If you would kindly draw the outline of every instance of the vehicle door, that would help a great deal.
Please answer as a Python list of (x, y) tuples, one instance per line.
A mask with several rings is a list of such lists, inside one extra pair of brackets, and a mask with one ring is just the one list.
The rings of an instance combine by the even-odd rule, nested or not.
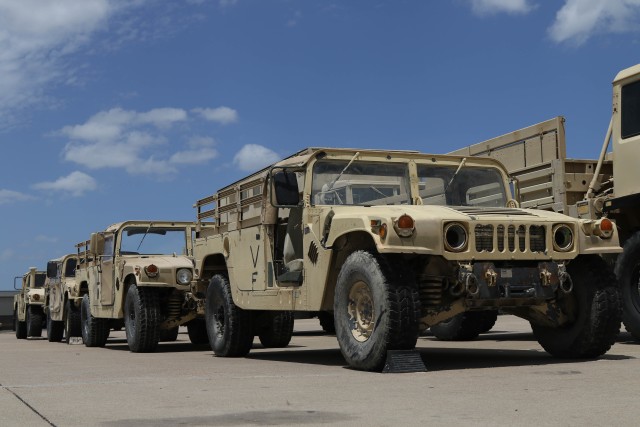
[(100, 273), (98, 286), (99, 300), (101, 305), (113, 305), (115, 297), (114, 280), (114, 270), (115, 236), (114, 234), (104, 234), (104, 248), (102, 253), (99, 258)]

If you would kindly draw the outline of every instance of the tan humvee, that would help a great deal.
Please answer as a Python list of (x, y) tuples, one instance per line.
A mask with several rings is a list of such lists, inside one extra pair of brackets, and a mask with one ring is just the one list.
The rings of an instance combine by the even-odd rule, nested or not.
[(80, 262), (76, 274), (76, 280), (83, 294), (81, 305), (82, 336), (86, 346), (104, 346), (108, 337), (110, 328), (123, 320), (130, 350), (134, 352), (153, 352), (160, 340), (176, 340), (179, 326), (186, 324), (192, 342), (200, 344), (207, 342), (206, 330), (202, 318), (204, 308), (200, 300), (201, 296), (191, 285), (193, 274), (192, 241), (193, 223), (169, 221), (127, 221), (109, 226), (106, 231), (92, 234), (90, 240), (77, 245)]
[(637, 166), (640, 153), (640, 64), (620, 71), (613, 79), (612, 114), (598, 159), (574, 159), (566, 156), (565, 121), (562, 116), (488, 140), (450, 153), (467, 156), (489, 156), (501, 161), (512, 176), (516, 177), (520, 187), (519, 200), (523, 207), (551, 210), (584, 219), (598, 220), (607, 217), (615, 222), (624, 251), (618, 256), (607, 256), (608, 261), (615, 265), (615, 271), (620, 283), (623, 306), (623, 321), (626, 328), (636, 339), (640, 341), (640, 289), (638, 285), (640, 274), (640, 170)]
[(383, 366), (387, 350), (413, 349), (420, 331), (446, 321), (459, 313), (503, 310), (529, 320), (540, 343), (551, 354), (563, 357), (597, 357), (611, 348), (620, 326), (620, 300), (610, 269), (594, 254), (620, 251), (617, 233), (610, 221), (584, 221), (553, 212), (519, 209), (511, 196), (509, 179), (502, 165), (493, 159), (425, 154), (419, 152), (310, 148), (220, 190), (214, 195), (197, 202), (198, 220), (194, 249), (199, 287), (207, 286), (205, 318), (211, 346), (218, 356), (239, 356), (248, 353), (256, 334), (265, 346), (287, 346), (293, 326), (291, 311), (333, 311), (337, 339), (347, 363), (357, 369), (378, 370)]
[(80, 305), (82, 298), (79, 287), (75, 279), (75, 274), (78, 258), (76, 254), (69, 254), (60, 258), (49, 261), (47, 265), (47, 278), (44, 285), (45, 293), (44, 313), (47, 319), (47, 334), (49, 342), (59, 342), (64, 338), (68, 344), (72, 337), (81, 337), (80, 320)]
[[(45, 296), (43, 287), (46, 277), (46, 272), (38, 271), (35, 267), (31, 267), (28, 273), (14, 278), (14, 288), (20, 291), (14, 297), (13, 305), (14, 309), (14, 327), (17, 339), (24, 339), (28, 337), (41, 337), (44, 320), (43, 311), (43, 307)], [(17, 281), (21, 279), (21, 284), (18, 288)]]

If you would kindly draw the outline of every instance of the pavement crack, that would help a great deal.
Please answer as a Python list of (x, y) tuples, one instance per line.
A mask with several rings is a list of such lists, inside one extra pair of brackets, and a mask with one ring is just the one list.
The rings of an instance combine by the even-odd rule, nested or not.
[(13, 395), (34, 413), (44, 420), (48, 424), (53, 427), (57, 427), (56, 425), (49, 420), (42, 414), (36, 409), (28, 403), (20, 396), (15, 392), (9, 388), (0, 384), (0, 388), (4, 389), (11, 393)]

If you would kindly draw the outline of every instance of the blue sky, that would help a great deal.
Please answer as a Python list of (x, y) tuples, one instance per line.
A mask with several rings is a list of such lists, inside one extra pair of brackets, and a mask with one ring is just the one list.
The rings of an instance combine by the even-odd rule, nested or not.
[(568, 154), (577, 158), (596, 158), (610, 117), (611, 81), (619, 70), (636, 64), (640, 58), (640, 0), (386, 0), (296, 0), (55, 0), (0, 0), (0, 289), (12, 289), (13, 278), (33, 266), (44, 269), (47, 260), (74, 251), (74, 244), (114, 222), (129, 219), (195, 219), (194, 201), (264, 165), (307, 146), (414, 149), (440, 154), (560, 115), (567, 117)]

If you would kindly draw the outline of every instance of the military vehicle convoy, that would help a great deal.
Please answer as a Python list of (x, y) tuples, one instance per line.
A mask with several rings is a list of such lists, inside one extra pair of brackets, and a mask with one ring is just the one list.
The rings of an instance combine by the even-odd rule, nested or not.
[(112, 327), (123, 321), (126, 332), (128, 346), (132, 352), (151, 352), (155, 350), (160, 340), (176, 339), (179, 325), (187, 325), (190, 340), (196, 344), (207, 343), (206, 327), (203, 320), (204, 306), (201, 300), (205, 291), (192, 287), (194, 264), (192, 256), (192, 235), (195, 224), (187, 222), (152, 221), (127, 221), (112, 225), (104, 231), (92, 234), (90, 240), (77, 244), (79, 264), (76, 273), (76, 281), (83, 296), (80, 306), (81, 332), (85, 346), (100, 347), (105, 345)]
[[(599, 158), (595, 159), (567, 159), (564, 123), (564, 118), (559, 117), (483, 142), (449, 153), (466, 156), (488, 156), (501, 161), (519, 183), (519, 201), (523, 207), (540, 209), (564, 213), (588, 221), (595, 225), (604, 218), (614, 220), (624, 249), (620, 256), (612, 255), (605, 257), (614, 266), (621, 287), (623, 306), (623, 321), (626, 328), (636, 339), (640, 341), (640, 170), (637, 166), (637, 161), (640, 157), (640, 64), (619, 72), (613, 81), (612, 115)], [(611, 142), (612, 152), (607, 151)]]
[(342, 353), (349, 366), (365, 370), (381, 370), (389, 350), (414, 349), (420, 331), (463, 313), (508, 312), (528, 320), (541, 346), (556, 357), (591, 358), (600, 356), (611, 347), (620, 328), (620, 295), (610, 268), (597, 254), (619, 252), (618, 235), (609, 218), (581, 220), (553, 212), (520, 208), (511, 195), (510, 182), (504, 167), (494, 159), (426, 154), (420, 152), (309, 148), (219, 190), (216, 194), (197, 201), (196, 237), (194, 244), (196, 288), (206, 289), (205, 316), (209, 341), (215, 354), (224, 357), (244, 356), (250, 351), (255, 335), (265, 347), (284, 347), (291, 341), (294, 311), (333, 312), (336, 335)]
[(76, 254), (68, 254), (60, 258), (49, 261), (47, 265), (47, 276), (44, 287), (45, 293), (44, 311), (47, 322), (47, 337), (50, 342), (59, 342), (64, 338), (68, 344), (72, 337), (81, 337), (80, 310), (80, 305), (82, 298), (79, 287), (75, 279), (75, 272), (78, 258)]
[[(38, 271), (34, 266), (25, 275), (14, 277), (14, 289), (20, 290), (14, 297), (13, 303), (14, 311), (14, 328), (17, 339), (24, 339), (28, 337), (40, 337), (42, 333), (44, 318), (43, 308), (45, 297), (43, 286), (46, 278), (46, 273), (42, 271)], [(19, 287), (17, 283), (20, 279), (21, 283)]]

